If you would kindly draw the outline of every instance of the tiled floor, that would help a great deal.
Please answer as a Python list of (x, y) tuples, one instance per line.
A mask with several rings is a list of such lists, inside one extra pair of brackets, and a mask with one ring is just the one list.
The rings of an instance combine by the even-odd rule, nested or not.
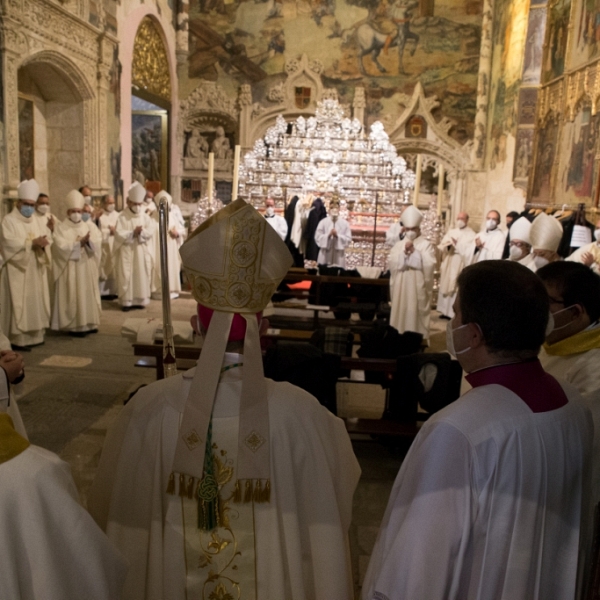
[[(47, 334), (45, 344), (25, 354), (26, 377), (18, 392), (20, 410), (32, 442), (56, 452), (71, 465), (74, 477), (84, 503), (93, 479), (106, 433), (121, 409), (124, 400), (141, 385), (151, 383), (155, 376), (154, 370), (135, 367), (130, 341), (121, 336), (121, 326), (126, 318), (161, 318), (161, 304), (154, 300), (145, 310), (126, 313), (121, 312), (115, 302), (103, 302), (102, 322), (98, 333), (82, 339), (51, 333)], [(367, 438), (354, 440), (353, 445), (362, 469), (362, 477), (355, 496), (353, 519), (350, 535), (357, 596), (392, 486), (406, 449), (386, 447)], [(196, 308), (189, 294), (184, 294), (172, 303), (173, 320), (187, 321)], [(432, 316), (432, 350), (443, 349), (445, 323)]]

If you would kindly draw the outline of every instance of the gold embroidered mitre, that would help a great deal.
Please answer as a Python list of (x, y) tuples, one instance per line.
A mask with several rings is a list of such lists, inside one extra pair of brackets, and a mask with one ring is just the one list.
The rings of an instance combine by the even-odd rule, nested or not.
[(266, 307), (273, 293), (293, 262), (291, 255), (277, 233), (257, 211), (243, 200), (239, 199), (222, 209), (198, 227), (180, 249), (184, 269), (191, 284), (193, 294), (198, 303), (218, 311), (238, 313), (257, 313)]

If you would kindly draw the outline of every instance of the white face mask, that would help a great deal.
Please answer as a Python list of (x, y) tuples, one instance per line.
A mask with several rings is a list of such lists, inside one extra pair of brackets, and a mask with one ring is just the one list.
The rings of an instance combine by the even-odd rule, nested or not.
[(417, 232), (415, 231), (410, 230), (405, 232), (405, 237), (409, 240), (414, 241), (417, 237)]
[(534, 256), (534, 263), (536, 267), (536, 269), (540, 269), (548, 264), (549, 264), (549, 260), (542, 256)]
[(91, 214), (87, 212), (83, 212), (85, 213), (82, 213), (82, 220), (85, 222), (89, 221), (91, 217)]
[[(554, 326), (555, 320), (555, 316), (563, 312), (565, 312), (573, 308), (578, 305), (572, 305), (562, 309), (553, 313), (551, 313), (550, 318), (549, 325), (547, 328), (547, 336), (554, 332), (565, 328), (571, 325), (572, 320), (563, 325), (558, 327)], [(550, 322), (552, 323), (552, 329), (549, 330)]]
[(273, 216), (274, 214), (274, 209), (272, 206), (268, 206), (265, 211), (265, 214), (269, 217)]
[(454, 341), (454, 332), (468, 326), (470, 324), (464, 324), (456, 328), (452, 329), (452, 321), (448, 321), (446, 329), (446, 349), (452, 356), (456, 357), (467, 352), (471, 350), (471, 347), (468, 347), (462, 350), (458, 351), (455, 350)]
[(509, 249), (509, 256), (511, 260), (516, 261), (521, 260), (519, 259), (523, 258), (524, 254), (523, 250), (517, 246), (511, 245)]
[(87, 204), (92, 204), (92, 197), (90, 196), (84, 196), (84, 202)]
[(489, 230), (495, 230), (498, 224), (496, 220), (494, 219), (487, 219), (486, 222), (486, 229)]
[(594, 232), (594, 237), (596, 241), (600, 242), (600, 229), (596, 229)]
[(49, 205), (45, 204), (44, 204), (36, 206), (36, 210), (41, 214), (44, 215), (48, 213), (49, 209)]
[(462, 229), (466, 227), (466, 223), (464, 220), (460, 219), (458, 219), (456, 223), (457, 227), (460, 229)]
[(140, 205), (136, 204), (130, 206), (130, 210), (135, 214), (139, 214), (140, 210)]
[(76, 213), (72, 213), (69, 215), (69, 219), (74, 223), (80, 223), (82, 219), (82, 217), (81, 213), (80, 213), (74, 212)]
[(108, 204), (106, 208), (107, 212), (111, 213), (112, 212), (115, 210), (115, 204)]

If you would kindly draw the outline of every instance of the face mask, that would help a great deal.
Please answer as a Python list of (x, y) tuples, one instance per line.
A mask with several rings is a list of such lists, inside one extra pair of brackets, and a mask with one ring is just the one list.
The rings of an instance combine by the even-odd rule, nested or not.
[(31, 217), (34, 213), (35, 209), (35, 207), (30, 205), (22, 205), (20, 209), (20, 213), (26, 218), (27, 218)]
[(49, 205), (44, 204), (36, 206), (36, 210), (41, 214), (44, 215), (48, 213), (49, 209)]
[(92, 204), (92, 197), (90, 196), (84, 196), (84, 202), (87, 204)]
[(534, 259), (534, 263), (536, 267), (536, 269), (540, 269), (546, 265), (549, 264), (549, 260), (544, 257), (540, 256), (535, 256)]
[(274, 208), (270, 206), (268, 206), (265, 211), (265, 212), (268, 217), (272, 217), (274, 214)]
[(462, 229), (466, 227), (466, 223), (464, 220), (460, 219), (458, 220), (457, 220), (456, 224), (459, 229)]
[(137, 205), (134, 205), (130, 206), (130, 210), (135, 214), (139, 214), (140, 210), (140, 206), (136, 204)]
[(112, 212), (115, 210), (115, 205), (113, 204), (108, 204), (106, 208), (107, 212), (111, 213)]
[(417, 232), (415, 231), (406, 231), (405, 236), (407, 239), (412, 241), (416, 239), (417, 237)]
[(551, 314), (552, 329), (545, 335), (548, 335), (556, 331), (558, 331), (571, 325), (572, 321), (570, 321), (564, 325), (557, 327), (554, 326), (555, 320), (555, 316), (563, 312), (565, 312), (578, 305), (572, 305), (570, 306), (555, 312)]
[(594, 232), (594, 237), (596, 241), (600, 242), (600, 229), (596, 229)]
[(497, 226), (497, 221), (494, 219), (487, 219), (486, 222), (486, 229), (489, 230), (494, 230)]
[(509, 255), (510, 259), (516, 261), (522, 258), (523, 256), (523, 250), (517, 246), (511, 245), (509, 249)]
[(86, 222), (90, 220), (91, 215), (92, 214), (86, 212), (82, 213), (82, 218), (83, 222)]
[(463, 328), (468, 326), (470, 324), (464, 324), (456, 328), (452, 329), (452, 323), (451, 321), (447, 323), (446, 334), (446, 346), (447, 350), (452, 356), (456, 357), (467, 352), (471, 350), (471, 347), (468, 347), (462, 350), (458, 351), (455, 350), (454, 343), (453, 333)]
[(81, 213), (71, 213), (69, 216), (69, 218), (72, 222), (77, 224), (77, 223), (81, 222), (82, 218), (82, 217)]

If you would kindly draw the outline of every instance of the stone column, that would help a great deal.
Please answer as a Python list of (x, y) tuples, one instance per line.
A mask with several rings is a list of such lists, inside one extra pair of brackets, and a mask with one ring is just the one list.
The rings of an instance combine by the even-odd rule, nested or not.
[(365, 94), (365, 90), (363, 86), (359, 86), (355, 88), (353, 104), (353, 118), (357, 118), (364, 127), (365, 124), (365, 120), (364, 122), (366, 103)]
[(243, 150), (249, 149), (252, 145), (253, 141), (250, 137), (252, 113), (252, 97), (251, 86), (248, 84), (243, 84), (239, 90), (238, 100), (240, 112), (239, 113), (239, 142)]

